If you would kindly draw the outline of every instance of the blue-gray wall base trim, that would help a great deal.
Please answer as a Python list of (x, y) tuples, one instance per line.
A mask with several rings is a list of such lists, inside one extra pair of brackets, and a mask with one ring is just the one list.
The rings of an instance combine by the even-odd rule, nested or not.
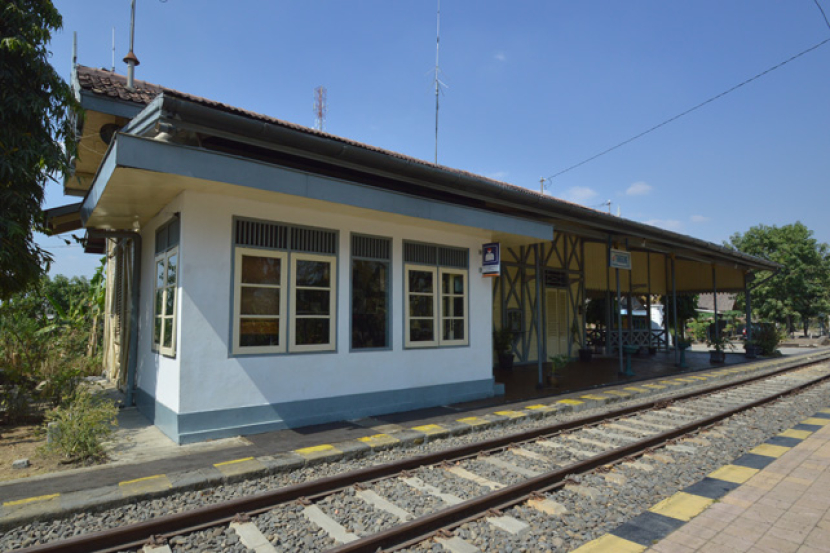
[(174, 441), (180, 444), (178, 433), (178, 414), (166, 406), (156, 401), (154, 397), (140, 387), (134, 391), (136, 407), (143, 415), (166, 435)]
[(142, 390), (137, 393), (137, 402), (140, 410), (167, 435), (179, 444), (300, 427), (412, 410), (485, 398), (494, 396), (494, 380), (490, 378), (482, 380), (416, 388), (367, 393), (265, 405), (191, 413), (176, 414), (157, 402)]

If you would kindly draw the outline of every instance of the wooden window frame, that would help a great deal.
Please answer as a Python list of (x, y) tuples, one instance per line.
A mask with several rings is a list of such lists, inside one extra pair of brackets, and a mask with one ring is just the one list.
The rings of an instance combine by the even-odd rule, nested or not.
[[(233, 290), (234, 294), (233, 303), (234, 307), (233, 318), (233, 354), (262, 354), (283, 353), (287, 352), (287, 344), (286, 335), (289, 322), (287, 315), (289, 257), (287, 251), (236, 246), (235, 250)], [(243, 286), (254, 287), (272, 288), (279, 287), (280, 308), (277, 317), (280, 322), (278, 338), (279, 344), (275, 346), (240, 346), (240, 323), (242, 318), (274, 318), (274, 315), (241, 315), (241, 294)], [(242, 256), (257, 257), (267, 257), (280, 259), (280, 285), (266, 285), (246, 284), (241, 282), (242, 274)]]
[[(154, 276), (153, 311), (152, 350), (163, 355), (170, 357), (176, 357), (177, 312), (178, 298), (178, 273), (180, 265), (179, 251), (178, 244), (156, 255), (154, 259)], [(169, 261), (172, 256), (176, 256), (175, 278), (173, 284), (167, 283), (167, 276), (169, 269)], [(174, 292), (174, 297), (172, 313), (167, 313), (166, 309), (168, 294), (172, 288)], [(167, 347), (163, 346), (165, 331), (169, 324), (171, 328), (171, 345)], [(158, 275), (158, 264), (162, 263), (162, 272), (164, 280), (163, 285), (159, 288)], [(158, 303), (156, 299), (159, 291), (162, 291), (161, 314), (157, 312)], [(159, 340), (156, 342), (157, 328)]]
[[(290, 353), (330, 351), (336, 350), (337, 310), (337, 258), (333, 255), (329, 255), (291, 252), (290, 257), (290, 264), (291, 268), (289, 282), (290, 302), (290, 313), (288, 324), (290, 331)], [(297, 315), (296, 310), (297, 305), (296, 292), (301, 289), (318, 290), (324, 290), (324, 288), (308, 287), (301, 287), (296, 284), (297, 262), (303, 260), (322, 262), (330, 264), (329, 287), (329, 312), (328, 316), (310, 315)], [(297, 320), (304, 318), (327, 318), (329, 322), (329, 342), (325, 344), (297, 344)]]

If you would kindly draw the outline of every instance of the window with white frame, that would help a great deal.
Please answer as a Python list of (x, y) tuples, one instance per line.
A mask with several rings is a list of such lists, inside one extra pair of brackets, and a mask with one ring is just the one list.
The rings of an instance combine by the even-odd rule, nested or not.
[(410, 242), (404, 242), (405, 277), (405, 347), (454, 346), (469, 344), (468, 331), (468, 280), (469, 250)]
[(284, 353), (317, 351), (328, 351), (336, 349), (336, 264), (337, 236), (335, 231), (297, 227), (275, 223), (238, 219), (235, 224), (233, 353), (240, 354)]
[(167, 356), (175, 356), (176, 348), (176, 330), (177, 282), (179, 254), (178, 248), (179, 240), (179, 220), (178, 216), (160, 228), (156, 231), (155, 244), (154, 322), (153, 335), (153, 349)]

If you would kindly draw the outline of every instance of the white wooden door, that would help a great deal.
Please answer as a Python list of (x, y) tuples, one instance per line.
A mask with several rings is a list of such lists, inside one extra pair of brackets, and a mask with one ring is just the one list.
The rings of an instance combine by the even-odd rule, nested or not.
[(547, 356), (564, 355), (568, 353), (567, 296), (567, 289), (549, 288), (546, 291), (546, 322)]

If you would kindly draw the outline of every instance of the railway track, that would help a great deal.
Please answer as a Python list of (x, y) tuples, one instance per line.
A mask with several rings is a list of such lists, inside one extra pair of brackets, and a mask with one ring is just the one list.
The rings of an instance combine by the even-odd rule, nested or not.
[(447, 530), (478, 518), (506, 532), (521, 532), (528, 523), (503, 513), (509, 508), (522, 503), (544, 513), (555, 513), (560, 508), (548, 494), (573, 482), (575, 476), (638, 456), (739, 413), (830, 380), (830, 363), (813, 363), (781, 371), (679, 396), (667, 401), (648, 402), (610, 412), (364, 469), (148, 521), (20, 550), (26, 552), (128, 551), (141, 549), (154, 537), (144, 551), (168, 551), (166, 543), (186, 534), (230, 528), (249, 549), (261, 552), (288, 550), (280, 538), (289, 532), (309, 550), (331, 550), (339, 552), (390, 550), (411, 547), (428, 539), (435, 539), (450, 551), (476, 551)]

